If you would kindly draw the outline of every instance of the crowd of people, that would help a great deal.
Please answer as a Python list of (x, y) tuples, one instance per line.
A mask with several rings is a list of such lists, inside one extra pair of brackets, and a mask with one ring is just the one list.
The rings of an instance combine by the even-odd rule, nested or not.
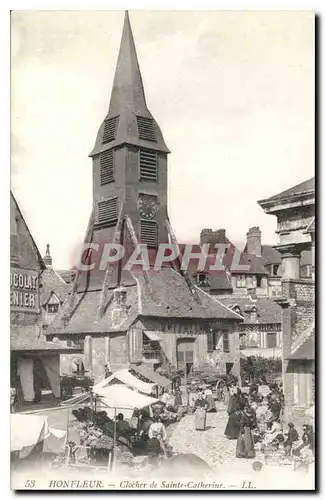
[(313, 427), (308, 424), (304, 424), (301, 439), (297, 430), (292, 422), (285, 426), (283, 417), (284, 405), (284, 398), (281, 386), (274, 384), (270, 386), (268, 391), (263, 395), (256, 384), (252, 384), (246, 392), (235, 386), (229, 388), (228, 413), (228, 421), (224, 433), (227, 439), (237, 440), (235, 453), (237, 458), (252, 458), (256, 457), (256, 451), (260, 451), (266, 455), (282, 458), (295, 457), (302, 457), (306, 460), (313, 461), (315, 452)]

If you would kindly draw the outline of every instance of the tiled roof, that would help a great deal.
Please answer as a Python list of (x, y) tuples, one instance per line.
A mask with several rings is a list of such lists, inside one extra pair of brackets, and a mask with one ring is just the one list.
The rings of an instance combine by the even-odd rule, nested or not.
[(252, 299), (248, 296), (245, 298), (238, 298), (234, 296), (232, 297), (222, 297), (222, 302), (229, 307), (239, 306), (242, 312), (245, 319), (244, 323), (251, 323), (248, 315), (244, 310), (249, 310), (251, 306), (255, 305), (257, 309), (257, 322), (265, 324), (278, 323), (282, 323), (282, 318), (281, 307), (273, 300), (269, 298), (262, 298)]
[(58, 270), (56, 271), (63, 280), (68, 284), (69, 284), (74, 281), (73, 280), (76, 273), (76, 271), (72, 269), (68, 270)]
[(142, 304), (142, 314), (150, 316), (176, 317), (183, 318), (214, 318), (239, 320), (240, 317), (227, 308), (223, 303), (196, 287), (195, 288), (202, 304), (196, 302), (187, 285), (184, 278), (177, 272), (172, 269), (166, 268), (159, 272), (149, 275), (149, 285), (152, 290), (152, 295), (145, 284), (144, 277), (140, 275), (138, 279), (140, 283)]
[[(10, 208), (11, 226), (15, 228), (15, 219), (20, 217), (24, 225), (26, 230), (26, 234), (20, 233), (19, 236), (19, 245), (29, 245), (31, 244), (34, 251), (39, 264), (39, 268), (42, 270), (46, 268), (42, 257), (35, 242), (22, 213), (16, 200), (12, 192), (10, 190)], [(21, 266), (23, 267), (27, 264), (24, 262), (20, 262)], [(11, 247), (11, 254), (15, 250)], [(21, 255), (19, 255), (19, 260), (21, 259)]]
[(42, 286), (40, 290), (40, 295), (41, 305), (46, 304), (52, 292), (56, 293), (55, 294), (62, 303), (64, 302), (71, 289), (71, 285), (68, 285), (58, 273), (51, 267), (47, 267), (43, 272), (41, 276), (41, 280)]
[(298, 184), (288, 189), (268, 198), (264, 200), (261, 200), (261, 202), (269, 201), (273, 201), (285, 199), (293, 197), (299, 195), (313, 193), (315, 192), (315, 179), (313, 176), (313, 178)]
[(72, 316), (67, 326), (62, 324), (62, 316), (67, 311), (68, 301), (64, 304), (53, 322), (46, 331), (47, 335), (78, 333), (97, 333), (126, 331), (138, 316), (174, 318), (223, 319), (240, 321), (241, 317), (225, 306), (218, 300), (196, 287), (195, 288), (200, 300), (200, 304), (196, 302), (183, 277), (176, 271), (166, 268), (158, 272), (148, 273), (148, 285), (142, 274), (134, 275), (138, 285), (127, 286), (126, 304), (128, 312), (126, 320), (119, 327), (112, 327), (112, 311), (116, 307), (112, 298), (113, 290), (108, 291), (107, 301), (109, 305), (103, 317), (98, 321), (97, 314), (101, 290), (76, 293), (75, 303)]
[(51, 351), (59, 353), (62, 352), (81, 352), (81, 350), (77, 348), (71, 347), (67, 347), (58, 342), (49, 342), (43, 339), (38, 338), (40, 334), (40, 330), (38, 325), (12, 325), (10, 333), (10, 347), (11, 351)]

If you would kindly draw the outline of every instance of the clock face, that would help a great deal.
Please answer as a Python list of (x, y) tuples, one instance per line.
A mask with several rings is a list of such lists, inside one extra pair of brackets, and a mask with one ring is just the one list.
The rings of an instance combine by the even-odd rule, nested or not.
[(140, 216), (143, 219), (149, 220), (154, 219), (157, 211), (157, 199), (155, 196), (145, 195), (139, 195), (138, 203)]

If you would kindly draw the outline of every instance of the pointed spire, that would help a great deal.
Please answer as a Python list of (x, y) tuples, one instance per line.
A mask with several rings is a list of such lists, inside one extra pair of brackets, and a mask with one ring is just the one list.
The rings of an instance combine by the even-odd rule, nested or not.
[(138, 115), (145, 116), (148, 114), (143, 85), (134, 41), (130, 23), (128, 11), (125, 11), (124, 23), (119, 53), (116, 68), (109, 110), (109, 116), (118, 115), (122, 112), (128, 110), (133, 112)]
[(48, 243), (46, 246), (46, 253), (43, 259), (44, 262), (46, 266), (52, 266), (52, 258), (50, 254), (50, 246)]

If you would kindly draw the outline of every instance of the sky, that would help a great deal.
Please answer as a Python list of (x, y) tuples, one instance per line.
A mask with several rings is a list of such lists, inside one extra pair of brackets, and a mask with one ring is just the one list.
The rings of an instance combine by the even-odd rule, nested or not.
[[(263, 244), (276, 244), (276, 217), (265, 214), (257, 202), (314, 176), (314, 14), (306, 11), (147, 11), (130, 11), (130, 16), (148, 107), (160, 126), (169, 149), (168, 171), (169, 215), (179, 242), (198, 242), (201, 228), (226, 228), (228, 239), (242, 246), (249, 226), (261, 226)], [(123, 11), (14, 11), (12, 15), (11, 38), (11, 187), (41, 254), (45, 254), (46, 243), (50, 243), (54, 268), (63, 269), (73, 266), (76, 248), (83, 241), (92, 205), (92, 164), (88, 156), (93, 147), (99, 126), (107, 113), (124, 18)]]

